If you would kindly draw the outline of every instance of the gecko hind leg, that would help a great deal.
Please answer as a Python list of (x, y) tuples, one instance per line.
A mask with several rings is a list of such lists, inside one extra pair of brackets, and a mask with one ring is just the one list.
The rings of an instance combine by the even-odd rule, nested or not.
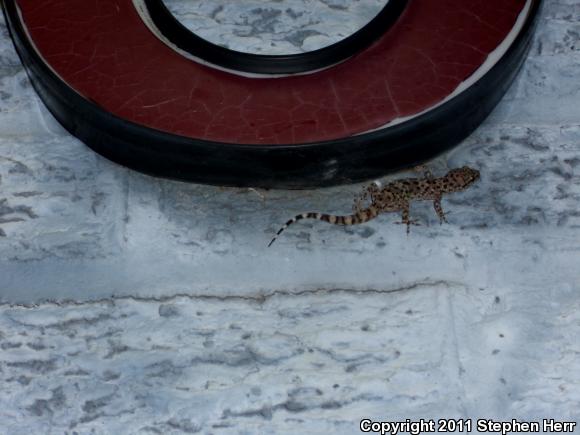
[(406, 226), (406, 233), (409, 234), (410, 232), (410, 227), (411, 225), (420, 226), (421, 224), (418, 220), (414, 220), (410, 219), (410, 215), (409, 204), (407, 203), (402, 209), (402, 219), (400, 222), (396, 222), (396, 224), (405, 224)]
[(379, 193), (382, 186), (379, 181), (375, 181), (364, 189), (359, 195), (355, 197), (352, 209), (355, 214), (367, 208), (363, 205), (363, 201), (367, 200), (370, 197), (372, 204), (374, 201), (375, 196)]
[(427, 179), (434, 179), (434, 177), (430, 169), (425, 165), (419, 165), (415, 167), (412, 169), (416, 172), (422, 172), (423, 176)]

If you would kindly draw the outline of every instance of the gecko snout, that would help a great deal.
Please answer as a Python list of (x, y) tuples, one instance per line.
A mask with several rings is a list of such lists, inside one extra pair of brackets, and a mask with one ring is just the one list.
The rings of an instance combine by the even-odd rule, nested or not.
[(465, 166), (461, 168), (461, 172), (462, 172), (461, 176), (463, 180), (463, 185), (467, 186), (473, 183), (479, 179), (480, 177), (480, 173), (478, 170)]
[(464, 188), (470, 185), (476, 181), (480, 178), (480, 173), (478, 170), (471, 168), (467, 166), (463, 166), (463, 167), (456, 169), (450, 171), (447, 176), (452, 180), (457, 187)]

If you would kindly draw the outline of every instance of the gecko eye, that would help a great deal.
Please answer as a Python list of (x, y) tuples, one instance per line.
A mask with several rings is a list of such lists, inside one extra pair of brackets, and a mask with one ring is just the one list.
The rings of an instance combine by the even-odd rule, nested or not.
[(472, 168), (465, 166), (461, 169), (462, 172), (463, 184), (466, 185), (470, 184), (474, 182), (478, 179), (480, 178), (480, 172)]

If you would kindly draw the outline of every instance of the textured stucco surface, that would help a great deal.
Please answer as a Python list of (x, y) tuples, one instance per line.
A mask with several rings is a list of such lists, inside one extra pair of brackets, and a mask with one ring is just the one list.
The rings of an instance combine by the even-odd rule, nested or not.
[(238, 51), (272, 55), (300, 53), (325, 47), (342, 39), (360, 29), (380, 12), (389, 0), (284, 0), (280, 1), (246, 0), (241, 4), (226, 0), (203, 1), (175, 0), (164, 0), (164, 4), (186, 27), (200, 36), (216, 44)]
[[(266, 245), (281, 223), (302, 210), (347, 212), (360, 185), (298, 192), (225, 189), (160, 180), (129, 171), (99, 157), (65, 132), (46, 111), (32, 89), (2, 25), (0, 43), (0, 373), (0, 434), (289, 433), (358, 433), (358, 421), (364, 417), (385, 419), (465, 417), (580, 420), (580, 13), (579, 0), (546, 0), (533, 48), (519, 78), (491, 117), (461, 146), (431, 163), (435, 174), (465, 164), (479, 168), (483, 179), (470, 190), (443, 199), (450, 224), (440, 226), (430, 204), (414, 204), (412, 214), (424, 224), (406, 235), (394, 215), (386, 215), (362, 227), (342, 228), (307, 222), (290, 228), (269, 250)], [(282, 7), (283, 2), (271, 0), (264, 9)]]

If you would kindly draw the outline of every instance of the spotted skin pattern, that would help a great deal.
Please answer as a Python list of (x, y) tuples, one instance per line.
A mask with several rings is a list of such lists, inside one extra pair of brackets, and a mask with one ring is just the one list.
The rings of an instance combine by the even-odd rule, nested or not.
[[(429, 170), (424, 170), (424, 178), (409, 178), (394, 181), (383, 187), (376, 182), (367, 187), (355, 200), (353, 207), (353, 214), (347, 215), (335, 215), (319, 213), (302, 213), (289, 220), (277, 233), (267, 246), (271, 246), (279, 235), (289, 226), (303, 219), (315, 219), (337, 225), (353, 225), (365, 223), (373, 219), (382, 213), (395, 212), (401, 212), (402, 221), (397, 223), (406, 225), (409, 234), (411, 225), (420, 225), (417, 221), (410, 219), (410, 201), (427, 200), (433, 201), (434, 208), (441, 222), (447, 222), (441, 203), (443, 195), (464, 190), (480, 178), (479, 171), (466, 166), (457, 169), (453, 169), (443, 176), (438, 178), (433, 177)], [(362, 203), (370, 198), (370, 204), (365, 207)]]

